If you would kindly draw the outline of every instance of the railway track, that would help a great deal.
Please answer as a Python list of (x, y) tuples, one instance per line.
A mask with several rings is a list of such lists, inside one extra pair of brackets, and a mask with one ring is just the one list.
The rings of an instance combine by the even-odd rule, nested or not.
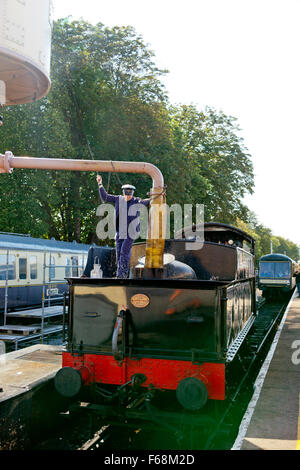
[[(70, 408), (70, 416), (66, 431), (59, 430), (60, 437), (54, 439), (59, 448), (88, 451), (109, 450), (134, 450), (157, 449), (191, 450), (202, 449), (229, 449), (234, 441), (242, 417), (253, 392), (253, 384), (263, 362), (285, 310), (289, 299), (283, 302), (261, 303), (258, 314), (249, 333), (238, 352), (229, 373), (230, 391), (229, 396), (225, 402), (213, 403), (208, 406), (207, 416), (202, 414), (202, 422), (206, 418), (205, 433), (202, 426), (198, 426), (189, 412), (183, 412), (180, 427), (168, 420), (168, 412), (165, 413), (166, 420), (161, 421), (151, 420), (150, 414), (147, 422), (139, 421), (139, 413), (146, 408), (146, 400), (131, 403), (127, 406), (122, 422), (118, 421), (109, 424), (105, 422), (105, 418), (100, 418), (99, 413), (102, 406), (86, 404), (77, 404)], [(129, 426), (126, 418), (130, 416), (137, 419)], [(76, 433), (81, 437), (76, 439)]]
[[(227, 448), (231, 448), (231, 445), (234, 441), (241, 420), (253, 393), (253, 385), (272, 342), (279, 324), (290, 300), (290, 296), (283, 301), (271, 302), (265, 302), (261, 304), (257, 318), (253, 325), (251, 333), (247, 338), (240, 350), (231, 372), (231, 378), (233, 385), (233, 389), (228, 401), (224, 403), (225, 409), (219, 421), (217, 426), (210, 435), (205, 445), (205, 449), (223, 448), (227, 443)], [(227, 440), (221, 442), (225, 427), (231, 428), (231, 433)], [(242, 377), (238, 381), (237, 377)]]

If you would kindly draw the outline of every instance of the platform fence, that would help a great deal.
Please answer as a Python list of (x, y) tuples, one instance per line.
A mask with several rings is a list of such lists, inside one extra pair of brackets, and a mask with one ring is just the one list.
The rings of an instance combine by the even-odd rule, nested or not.
[[(47, 309), (52, 308), (54, 303), (63, 305), (62, 318), (62, 338), (65, 338), (65, 319), (67, 308), (67, 291), (60, 292), (59, 286), (66, 284), (66, 277), (79, 277), (82, 273), (84, 269), (84, 257), (88, 252), (84, 251), (76, 253), (76, 257), (81, 257), (81, 262), (76, 263), (71, 256), (71, 264), (59, 265), (53, 262), (53, 253), (44, 249), (43, 256), (42, 293), (41, 302), (40, 333), (34, 337), (39, 336), (43, 345), (45, 335), (52, 334), (45, 332), (45, 320), (47, 317)], [(2, 266), (2, 274), (5, 269), (4, 309), (3, 327), (7, 325), (7, 321), (9, 306), (9, 274), (11, 267), (10, 256), (16, 256), (11, 254), (11, 250), (6, 249), (6, 266)], [(37, 309), (36, 305), (23, 308), (22, 312), (31, 309)], [(14, 266), (15, 279), (17, 278), (16, 267), (16, 262)], [(18, 349), (18, 339), (15, 342), (16, 349)], [(28, 281), (28, 268), (27, 268), (26, 279)], [(28, 340), (33, 336), (29, 335)]]

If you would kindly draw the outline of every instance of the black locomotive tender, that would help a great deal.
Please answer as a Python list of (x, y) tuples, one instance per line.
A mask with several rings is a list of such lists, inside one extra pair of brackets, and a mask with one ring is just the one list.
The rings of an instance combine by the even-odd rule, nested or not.
[[(202, 249), (186, 249), (186, 243), (196, 243), (194, 232), (187, 234), (185, 239), (166, 239), (163, 275), (161, 279), (140, 279), (138, 274), (145, 255), (145, 243), (134, 244), (132, 251), (130, 277), (126, 279), (112, 278), (115, 274), (115, 250), (111, 249), (111, 259), (103, 265), (105, 278), (69, 278), (70, 292), (69, 332), (67, 350), (63, 354), (62, 366), (55, 378), (55, 385), (58, 392), (66, 397), (84, 400), (96, 404), (107, 417), (110, 409), (116, 415), (116, 409), (132, 396), (150, 397), (168, 390), (176, 399), (177, 406), (190, 410), (199, 410), (210, 400), (225, 400), (227, 391), (226, 386), (227, 365), (232, 361), (255, 319), (256, 305), (254, 262), (254, 239), (240, 229), (222, 223), (206, 223), (204, 229), (204, 243)], [(90, 251), (85, 275), (89, 276), (93, 256), (98, 256), (102, 260), (102, 249), (93, 247)]]

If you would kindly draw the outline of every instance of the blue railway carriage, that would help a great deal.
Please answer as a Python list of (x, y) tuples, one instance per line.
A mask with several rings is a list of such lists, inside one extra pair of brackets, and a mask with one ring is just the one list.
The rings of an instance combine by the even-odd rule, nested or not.
[(59, 297), (67, 290), (66, 277), (80, 276), (86, 263), (88, 250), (91, 246), (72, 242), (63, 242), (55, 240), (39, 239), (24, 235), (0, 233), (0, 324), (3, 324), (3, 313), (5, 306), (5, 296), (7, 300), (7, 311), (17, 308), (27, 307), (41, 304), (44, 285), (45, 299)]
[(288, 293), (292, 291), (295, 286), (295, 275), (297, 268), (297, 263), (286, 255), (274, 253), (261, 257), (259, 261), (259, 268), (258, 287), (262, 292), (264, 297), (268, 297), (277, 294)]

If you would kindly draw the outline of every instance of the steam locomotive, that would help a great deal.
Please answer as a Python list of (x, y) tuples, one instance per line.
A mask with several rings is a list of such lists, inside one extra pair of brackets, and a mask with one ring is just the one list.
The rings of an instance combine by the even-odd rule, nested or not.
[(62, 367), (57, 373), (54, 380), (56, 390), (63, 396), (75, 400), (84, 400), (98, 407), (99, 413), (107, 417), (122, 414), (130, 398), (146, 399), (147, 403), (155, 396), (167, 392), (179, 408), (192, 411), (202, 409), (208, 402), (225, 400), (227, 392), (227, 366), (233, 361), (253, 323), (256, 315), (255, 275), (254, 268), (254, 239), (238, 228), (220, 223), (205, 223), (204, 228), (204, 239), (202, 248), (198, 249), (193, 227), (190, 234), (185, 231), (185, 238), (165, 240), (163, 276), (159, 279), (139, 277), (139, 268), (143, 266), (146, 244), (142, 242), (134, 244), (132, 250), (130, 275), (128, 279), (112, 278), (115, 274), (115, 250), (111, 249), (111, 257), (99, 247), (91, 249), (90, 259), (96, 256), (102, 261), (105, 255), (104, 277), (100, 279), (85, 277), (68, 279), (70, 296), (68, 345), (62, 359)]

